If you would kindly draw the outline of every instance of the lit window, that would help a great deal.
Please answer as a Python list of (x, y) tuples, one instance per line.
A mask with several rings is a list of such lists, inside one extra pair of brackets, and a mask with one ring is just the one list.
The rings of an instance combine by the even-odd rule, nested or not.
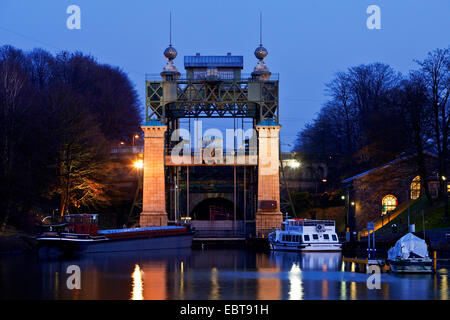
[(395, 196), (391, 195), (386, 195), (382, 200), (382, 213), (383, 215), (387, 213), (388, 212), (395, 210), (397, 206), (397, 199)]
[(412, 200), (415, 200), (419, 198), (420, 197), (421, 185), (420, 180), (420, 176), (416, 176), (412, 181), (411, 186), (411, 194), (410, 196)]

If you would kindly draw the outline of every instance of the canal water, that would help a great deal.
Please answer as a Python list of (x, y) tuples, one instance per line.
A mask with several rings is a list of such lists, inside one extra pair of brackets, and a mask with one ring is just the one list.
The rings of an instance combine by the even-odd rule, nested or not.
[[(367, 289), (367, 274), (344, 271), (341, 253), (302, 253), (276, 252), (268, 253), (249, 251), (242, 249), (227, 249), (205, 248), (201, 249), (176, 250), (160, 252), (99, 254), (88, 255), (75, 259), (71, 258), (45, 259), (27, 255), (9, 256), (0, 256), (0, 299), (255, 299), (320, 299), (349, 300), (372, 299), (449, 299), (449, 269), (441, 268), (434, 275), (407, 275), (381, 274), (380, 289)], [(70, 265), (79, 266), (81, 289), (68, 289), (67, 282), (74, 283), (67, 272)]]

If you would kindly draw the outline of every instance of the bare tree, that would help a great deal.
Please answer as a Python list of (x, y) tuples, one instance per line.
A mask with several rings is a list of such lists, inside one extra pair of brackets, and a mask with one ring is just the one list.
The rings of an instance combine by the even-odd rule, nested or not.
[(428, 141), (432, 133), (430, 129), (431, 115), (426, 84), (420, 72), (411, 72), (409, 79), (402, 81), (399, 92), (399, 100), (402, 110), (403, 117), (409, 133), (411, 153), (415, 155), (417, 170), (422, 185), (429, 203), (432, 205), (433, 201), (429, 189), (429, 173), (425, 161), (424, 151), (429, 147)]
[[(439, 157), (440, 197), (446, 197), (446, 182), (443, 177), (447, 177), (447, 173), (449, 138), (449, 132), (450, 118), (448, 104), (448, 100), (450, 93), (450, 48), (445, 49), (436, 49), (432, 52), (430, 52), (425, 60), (416, 62), (421, 66), (421, 72), (429, 92), (432, 115), (432, 124), (436, 149)], [(446, 216), (447, 218), (449, 215), (448, 205), (445, 206)]]
[(4, 233), (9, 218), (13, 199), (14, 185), (14, 161), (18, 155), (17, 142), (20, 138), (19, 118), (26, 112), (27, 104), (22, 96), (27, 77), (22, 67), (24, 57), (22, 52), (11, 47), (7, 46), (0, 49), (0, 94), (2, 114), (1, 113), (2, 141), (2, 163), (3, 171), (2, 173), (5, 201), (3, 205), (4, 215), (1, 229)]

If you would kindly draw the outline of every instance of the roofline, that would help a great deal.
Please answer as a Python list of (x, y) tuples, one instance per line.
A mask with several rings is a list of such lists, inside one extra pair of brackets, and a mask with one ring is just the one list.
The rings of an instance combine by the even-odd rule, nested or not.
[[(414, 156), (416, 154), (411, 154), (409, 155), (397, 158), (389, 162), (378, 167), (373, 168), (361, 173), (345, 179), (340, 182), (344, 184), (349, 183), (355, 179), (366, 175), (376, 170), (385, 168), (390, 166), (400, 161), (405, 160), (409, 158)], [(424, 150), (423, 154), (428, 155), (435, 158), (439, 157), (435, 154)]]

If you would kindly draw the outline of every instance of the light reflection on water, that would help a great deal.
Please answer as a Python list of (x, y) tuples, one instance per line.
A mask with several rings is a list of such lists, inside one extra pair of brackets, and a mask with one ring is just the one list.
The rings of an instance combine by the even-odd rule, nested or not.
[(132, 295), (131, 299), (134, 300), (143, 300), (143, 287), (142, 272), (138, 264), (136, 264), (135, 267), (134, 271), (132, 275), (133, 282), (132, 289)]
[(290, 287), (289, 296), (289, 300), (302, 300), (303, 298), (303, 289), (301, 277), (301, 270), (300, 268), (297, 264), (293, 263), (291, 269), (289, 273), (289, 281)]
[[(288, 300), (317, 299), (338, 299), (345, 300), (368, 299), (449, 299), (448, 269), (441, 269), (434, 275), (403, 275), (381, 274), (381, 290), (368, 290), (366, 284), (367, 274), (344, 271), (341, 253), (302, 253), (281, 252), (263, 253), (251, 252), (241, 249), (218, 249), (192, 250), (188, 249), (161, 252), (100, 254), (90, 255), (75, 259), (44, 260), (31, 256), (3, 256), (0, 266), (0, 299), (137, 299), (284, 299)], [(66, 286), (68, 265), (77, 264), (81, 270), (81, 290), (68, 290)]]

